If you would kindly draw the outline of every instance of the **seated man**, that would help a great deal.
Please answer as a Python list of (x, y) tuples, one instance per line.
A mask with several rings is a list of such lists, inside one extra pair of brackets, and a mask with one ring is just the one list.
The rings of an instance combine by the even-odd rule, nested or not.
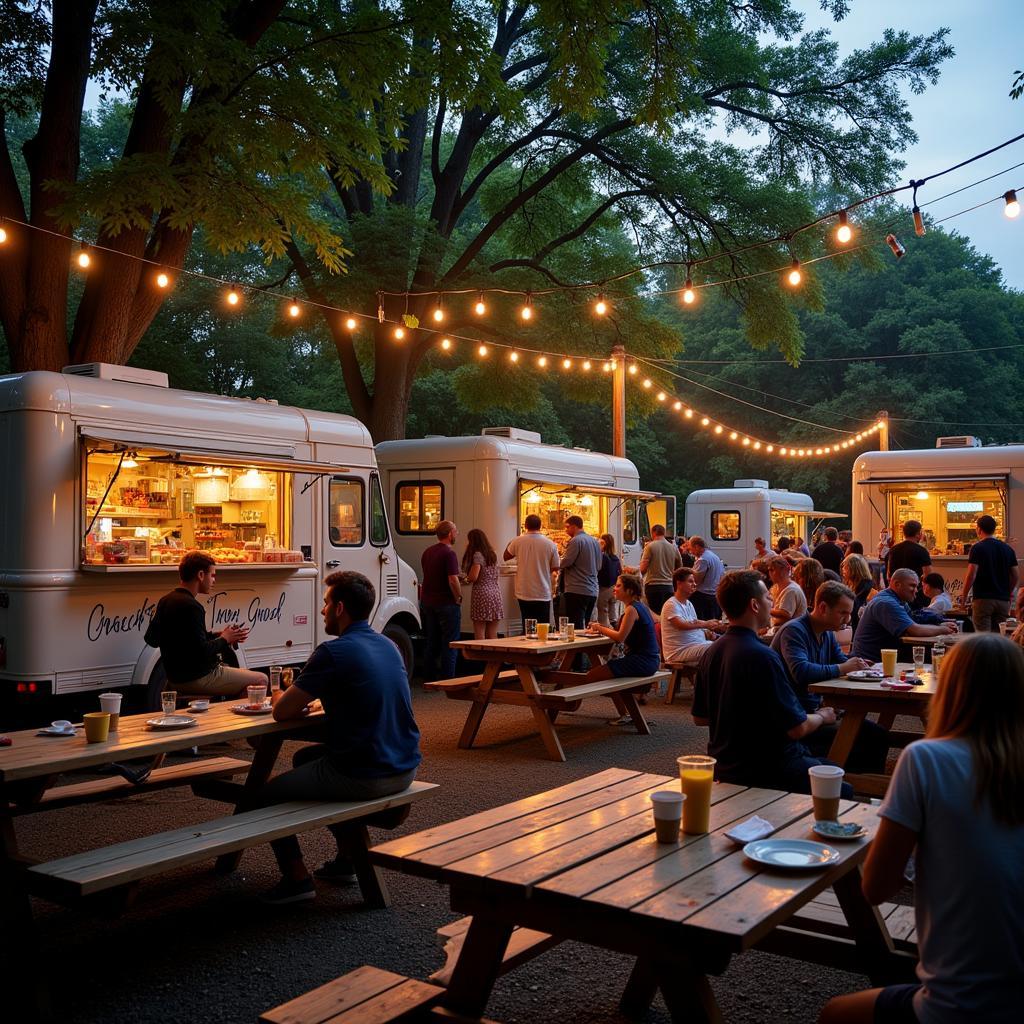
[[(693, 709), (694, 723), (710, 727), (708, 754), (717, 759), (715, 778), (721, 781), (810, 793), (808, 767), (829, 762), (812, 754), (802, 740), (825, 725), (833, 725), (836, 719), (833, 708), (823, 707), (809, 714), (802, 708), (788, 680), (784, 664), (778, 654), (758, 639), (756, 632), (770, 624), (771, 601), (761, 576), (752, 570), (729, 571), (720, 582), (716, 597), (730, 623), (725, 635), (711, 646), (699, 663), (696, 676)], [(843, 783), (843, 796), (852, 797), (852, 787)]]
[[(249, 626), (230, 624), (216, 634), (206, 629), (206, 610), (196, 597), (211, 594), (216, 578), (216, 562), (205, 552), (193, 551), (183, 557), (178, 567), (180, 586), (160, 599), (145, 634), (145, 642), (150, 646), (160, 648), (162, 663), (169, 687), (186, 694), (233, 696), (244, 693), (248, 685), (266, 684), (268, 678), (261, 673), (224, 664), (222, 658), (234, 658), (232, 646), (247, 639)], [(159, 707), (159, 691), (149, 694), (150, 708)]]
[(929, 598), (928, 610), (943, 615), (948, 611), (952, 611), (953, 603), (951, 595), (946, 591), (944, 578), (939, 573), (931, 572), (924, 576), (921, 583), (924, 594)]
[[(817, 588), (812, 610), (781, 628), (774, 637), (772, 647), (783, 659), (793, 689), (804, 711), (817, 712), (823, 703), (822, 697), (808, 691), (809, 684), (821, 682), (870, 667), (870, 663), (858, 657), (843, 659), (835, 633), (850, 622), (854, 600), (854, 593), (842, 583), (827, 581)], [(888, 731), (865, 719), (846, 764), (848, 771), (879, 773), (884, 771), (890, 743)], [(816, 730), (805, 738), (805, 744), (815, 756), (827, 756), (838, 727), (830, 724)]]
[(672, 577), (674, 589), (673, 596), (664, 604), (661, 614), (661, 633), (663, 657), (667, 664), (684, 666), (696, 664), (712, 642), (705, 634), (705, 630), (722, 631), (722, 621), (715, 619), (699, 620), (690, 599), (697, 585), (693, 569), (684, 567), (675, 570)]
[(891, 574), (889, 586), (863, 607), (852, 644), (851, 655), (875, 662), (881, 660), (881, 649), (900, 649), (900, 636), (928, 637), (947, 635), (957, 630), (952, 622), (930, 625), (916, 622), (911, 614), (911, 604), (917, 592), (919, 581), (917, 571), (902, 567)]
[(802, 589), (792, 578), (792, 566), (788, 559), (782, 556), (777, 555), (770, 558), (768, 562), (768, 573), (773, 585), (769, 592), (772, 599), (771, 622), (773, 626), (778, 627), (792, 619), (797, 618), (807, 612), (807, 601)]
[[(326, 632), (335, 638), (318, 646), (291, 687), (276, 696), (273, 714), (277, 722), (300, 718), (314, 699), (320, 698), (325, 715), (325, 744), (306, 745), (295, 754), (292, 770), (272, 779), (256, 797), (257, 807), (297, 800), (347, 801), (372, 799), (400, 792), (412, 783), (420, 760), (418, 728), (414, 719), (404, 661), (395, 643), (372, 629), (367, 621), (376, 599), (372, 582), (357, 571), (338, 571), (326, 577), (322, 614)], [(266, 903), (283, 904), (316, 898), (316, 890), (304, 864), (296, 836), (286, 836), (271, 843), (284, 878), (262, 898)], [(354, 869), (345, 852), (343, 827), (332, 828), (338, 843), (338, 857), (317, 872), (317, 877), (338, 882), (355, 882)]]

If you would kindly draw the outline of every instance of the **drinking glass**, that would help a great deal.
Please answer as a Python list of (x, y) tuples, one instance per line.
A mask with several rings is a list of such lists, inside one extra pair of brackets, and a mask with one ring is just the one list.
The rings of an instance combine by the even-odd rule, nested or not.
[(278, 665), (271, 665), (269, 668), (269, 673), (270, 693), (278, 692), (281, 688), (282, 666)]
[(286, 667), (282, 669), (281, 684), (282, 689), (285, 689), (293, 685), (294, 679), (294, 669), (291, 667)]
[(247, 687), (247, 693), (248, 703), (250, 708), (258, 708), (265, 705), (267, 694), (267, 688), (266, 684), (256, 684)]
[(567, 616), (561, 616), (558, 620), (558, 630), (561, 637), (565, 639), (568, 631), (569, 619)]
[(161, 702), (162, 710), (164, 715), (172, 715), (176, 712), (177, 695), (177, 691), (163, 691), (161, 694)]
[(538, 622), (537, 619), (531, 618), (525, 619), (525, 634), (528, 639), (536, 639), (537, 635), (537, 626)]
[(915, 668), (915, 672), (919, 674), (923, 671), (925, 660), (925, 647), (923, 646), (912, 646), (912, 652), (913, 660)]

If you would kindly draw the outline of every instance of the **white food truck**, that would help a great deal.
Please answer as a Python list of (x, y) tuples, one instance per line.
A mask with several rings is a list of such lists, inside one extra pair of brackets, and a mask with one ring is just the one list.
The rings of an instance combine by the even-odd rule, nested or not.
[(158, 599), (177, 584), (176, 563), (188, 549), (206, 549), (217, 561), (216, 591), (206, 599), (210, 630), (236, 622), (250, 625), (250, 637), (238, 650), (241, 665), (301, 665), (324, 636), (321, 614), (321, 578), (340, 567), (366, 573), (378, 590), (371, 625), (396, 641), (411, 668), (411, 635), (419, 630), (416, 574), (400, 560), (393, 544), (371, 439), (365, 427), (352, 417), (170, 389), (165, 374), (99, 363), (56, 372), (34, 372), (0, 376), (0, 465), (5, 485), (0, 493), (0, 698), (146, 686), (163, 678), (158, 652), (142, 640)]
[(768, 481), (753, 479), (735, 480), (733, 487), (695, 490), (688, 495), (685, 504), (686, 536), (699, 535), (729, 568), (746, 567), (756, 555), (754, 539), (761, 536), (773, 549), (781, 536), (792, 538), (800, 536), (808, 543), (812, 534), (824, 520), (839, 520), (848, 518), (843, 514), (816, 510), (811, 496), (781, 488), (770, 488)]
[(990, 514), (997, 523), (996, 536), (1013, 546), (1020, 553), (1024, 547), (1024, 445), (980, 446), (972, 436), (938, 438), (935, 449), (864, 452), (856, 459), (852, 473), (852, 515), (854, 536), (864, 543), (866, 554), (875, 555), (881, 531), (888, 528), (896, 542), (903, 539), (902, 526), (910, 519), (923, 525), (926, 546), (931, 553), (934, 571), (942, 575), (952, 596), (959, 602), (971, 544), (977, 540), (974, 524), (979, 515)]
[[(435, 542), (434, 529), (443, 518), (455, 521), (461, 535), (455, 547), (461, 560), (466, 535), (472, 527), (483, 530), (498, 554), (505, 617), (498, 629), (504, 635), (521, 634), (521, 622), (513, 593), (514, 563), (503, 563), (502, 554), (507, 543), (522, 531), (522, 524), (529, 513), (541, 516), (543, 532), (563, 549), (568, 538), (563, 526), (570, 515), (580, 515), (589, 534), (611, 533), (624, 564), (639, 564), (642, 537), (650, 532), (648, 524), (674, 522), (674, 499), (639, 490), (639, 472), (629, 460), (582, 449), (543, 444), (538, 433), (511, 427), (485, 428), (480, 436), (446, 437), (433, 435), (422, 439), (382, 442), (376, 446), (400, 556), (418, 568), (423, 550)], [(469, 600), (463, 604), (463, 631), (472, 634)]]

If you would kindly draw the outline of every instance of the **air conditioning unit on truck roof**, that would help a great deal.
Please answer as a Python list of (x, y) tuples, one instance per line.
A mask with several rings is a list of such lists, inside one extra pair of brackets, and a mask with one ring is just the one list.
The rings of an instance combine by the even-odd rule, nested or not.
[(962, 435), (936, 438), (936, 449), (957, 448), (978, 448), (982, 447), (980, 439), (970, 435)]

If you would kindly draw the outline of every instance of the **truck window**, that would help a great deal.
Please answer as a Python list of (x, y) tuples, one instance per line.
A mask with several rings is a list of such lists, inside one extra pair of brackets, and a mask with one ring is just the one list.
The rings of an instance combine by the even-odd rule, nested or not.
[(889, 489), (889, 524), (897, 540), (902, 539), (902, 525), (911, 519), (922, 523), (926, 547), (932, 555), (963, 555), (969, 552), (971, 544), (977, 540), (974, 524), (979, 516), (987, 513), (996, 520), (996, 537), (1006, 540), (1006, 508), (1004, 491), (993, 481), (965, 481), (953, 483), (934, 481)]
[(401, 481), (396, 486), (396, 520), (398, 534), (433, 534), (443, 517), (444, 497), (443, 484), (439, 481)]
[(623, 537), (623, 544), (630, 545), (636, 542), (636, 507), (637, 503), (635, 499), (630, 498), (624, 501), (622, 507)]
[(333, 477), (330, 482), (329, 493), (329, 536), (331, 544), (337, 547), (360, 546), (364, 540), (363, 505), (363, 480), (356, 478)]
[(739, 510), (716, 510), (711, 513), (711, 539), (719, 541), (728, 541), (739, 540), (741, 535), (741, 516)]
[(379, 477), (375, 472), (371, 476), (370, 543), (378, 547), (388, 545), (389, 535), (384, 501)]

